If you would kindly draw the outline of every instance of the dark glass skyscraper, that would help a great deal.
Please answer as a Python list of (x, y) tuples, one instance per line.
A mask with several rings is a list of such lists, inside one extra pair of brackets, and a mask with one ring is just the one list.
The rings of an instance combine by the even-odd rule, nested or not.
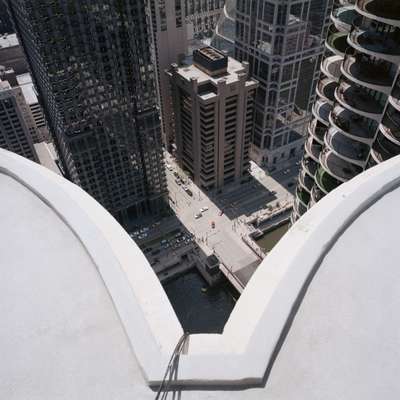
[(5, 0), (0, 0), (0, 34), (10, 33), (13, 32), (11, 21), (10, 21), (8, 13), (5, 12)]
[(144, 0), (6, 0), (27, 57), (41, 101), (46, 114), (66, 176), (91, 194), (121, 221), (160, 210), (166, 191), (166, 183), (163, 162), (159, 115), (156, 103), (155, 81)]

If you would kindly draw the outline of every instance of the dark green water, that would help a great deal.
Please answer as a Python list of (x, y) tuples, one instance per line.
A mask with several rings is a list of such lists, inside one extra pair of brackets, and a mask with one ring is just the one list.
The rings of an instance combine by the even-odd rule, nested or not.
[[(221, 333), (226, 322), (235, 304), (234, 296), (238, 295), (226, 284), (222, 284), (214, 288), (209, 288), (207, 284), (196, 270), (192, 270), (186, 274), (164, 284), (164, 288), (178, 317), (185, 331), (192, 333)], [(202, 292), (202, 288), (207, 288), (206, 292)]]
[(274, 246), (275, 246), (285, 233), (288, 231), (290, 223), (288, 222), (264, 234), (263, 236), (256, 240), (256, 242), (260, 248), (264, 249), (267, 252), (271, 251)]

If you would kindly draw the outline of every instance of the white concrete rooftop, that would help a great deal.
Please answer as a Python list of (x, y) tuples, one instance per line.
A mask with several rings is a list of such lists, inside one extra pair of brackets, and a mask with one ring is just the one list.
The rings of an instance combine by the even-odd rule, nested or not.
[(53, 172), (59, 175), (63, 175), (60, 169), (57, 164), (58, 157), (53, 143), (48, 143), (44, 141), (39, 143), (35, 143), (34, 146), (36, 152), (39, 159), (39, 163), (49, 169)]
[(18, 84), (22, 90), (25, 100), (28, 105), (37, 104), (38, 102), (37, 96), (34, 87), (30, 73), (26, 73), (17, 76), (16, 79), (18, 83)]
[(199, 84), (206, 82), (213, 82), (216, 86), (221, 79), (226, 79), (226, 84), (230, 84), (238, 81), (239, 79), (238, 74), (246, 73), (245, 67), (241, 63), (234, 59), (228, 56), (228, 62), (227, 71), (224, 75), (212, 76), (201, 70), (196, 65), (192, 64), (188, 66), (178, 67), (178, 74), (184, 79), (188, 81), (192, 79), (196, 79)]
[[(169, 394), (168, 399), (277, 400), (399, 399), (400, 393), (400, 271), (397, 252), (400, 193), (400, 158), (396, 158), (366, 172), (332, 192), (305, 214), (279, 243), (258, 268), (236, 305), (222, 335), (191, 335), (172, 383), (179, 393), (178, 398)], [(154, 387), (161, 381), (172, 351), (182, 334), (182, 330), (170, 304), (147, 260), (132, 240), (103, 208), (79, 188), (41, 166), (0, 149), (0, 399), (13, 399), (155, 399)]]
[(0, 50), (3, 48), (18, 46), (19, 44), (19, 42), (16, 34), (3, 34), (5, 35), (0, 35)]

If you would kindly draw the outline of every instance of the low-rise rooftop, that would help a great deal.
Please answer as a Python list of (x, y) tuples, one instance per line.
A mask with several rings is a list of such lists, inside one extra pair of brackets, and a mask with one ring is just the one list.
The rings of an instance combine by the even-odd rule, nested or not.
[(25, 100), (26, 101), (28, 105), (36, 104), (38, 103), (38, 99), (36, 93), (32, 80), (30, 73), (26, 73), (24, 74), (18, 75), (16, 78), (19, 85), (20, 86), (24, 96)]
[(205, 69), (201, 69), (194, 63), (188, 66), (183, 66), (178, 68), (177, 72), (183, 79), (187, 81), (196, 80), (199, 84), (207, 82), (211, 82), (217, 86), (219, 81), (222, 79), (224, 79), (228, 85), (239, 80), (239, 74), (247, 74), (247, 70), (248, 66), (237, 61), (231, 57), (227, 57), (227, 62), (226, 71), (221, 74), (216, 75), (212, 75), (208, 73)]
[(0, 35), (0, 50), (3, 48), (18, 46), (19, 46), (19, 42), (16, 34), (3, 34), (5, 35)]

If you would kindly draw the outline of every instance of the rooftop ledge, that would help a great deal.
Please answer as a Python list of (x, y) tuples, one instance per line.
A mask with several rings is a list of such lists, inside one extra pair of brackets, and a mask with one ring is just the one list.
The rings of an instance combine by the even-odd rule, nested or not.
[[(312, 281), (324, 260), (346, 231), (364, 212), (389, 193), (400, 187), (400, 158), (397, 157), (359, 176), (327, 195), (299, 220), (269, 254), (253, 276), (236, 305), (221, 335), (215, 334), (202, 334), (190, 335), (186, 351), (180, 358), (175, 385), (210, 387), (237, 386), (242, 387), (263, 386), (285, 341)], [(163, 289), (142, 252), (109, 213), (92, 198), (78, 187), (40, 166), (9, 152), (0, 149), (0, 174), (10, 178), (30, 191), (57, 215), (84, 247), (100, 274), (117, 312), (144, 377), (148, 385), (156, 385), (162, 381), (169, 359), (183, 331)]]

